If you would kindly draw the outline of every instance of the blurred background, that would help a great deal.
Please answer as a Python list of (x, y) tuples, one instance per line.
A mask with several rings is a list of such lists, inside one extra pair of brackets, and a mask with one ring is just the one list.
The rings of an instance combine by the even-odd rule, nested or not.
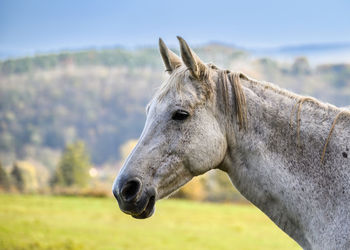
[(215, 249), (298, 249), (297, 245), (236, 191), (225, 174), (215, 170), (194, 179), (168, 200), (159, 202), (157, 213), (149, 220), (137, 221), (121, 213), (111, 195), (112, 183), (127, 156), (135, 145), (145, 123), (145, 107), (155, 91), (167, 77), (157, 48), (158, 38), (162, 37), (171, 49), (178, 54), (177, 35), (182, 35), (203, 60), (234, 71), (241, 71), (256, 79), (268, 81), (299, 94), (309, 95), (338, 106), (350, 106), (350, 3), (344, 0), (326, 1), (182, 1), (88, 1), (0, 0), (0, 245), (0, 249), (141, 249)]

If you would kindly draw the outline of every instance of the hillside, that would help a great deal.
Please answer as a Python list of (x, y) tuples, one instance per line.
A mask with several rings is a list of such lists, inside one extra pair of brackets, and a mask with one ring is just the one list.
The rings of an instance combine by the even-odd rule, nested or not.
[[(57, 158), (65, 145), (77, 139), (84, 139), (89, 149), (93, 163), (99, 165), (118, 161), (120, 157), (119, 149), (121, 145), (130, 139), (137, 138), (141, 132), (145, 119), (144, 108), (156, 89), (166, 77), (160, 57), (156, 49), (146, 48), (131, 50), (117, 48), (113, 49), (71, 52), (0, 61), (0, 160), (7, 164), (17, 159), (34, 159), (51, 168), (55, 167)], [(280, 86), (301, 94), (310, 95), (339, 106), (350, 105), (350, 64), (330, 64), (311, 67), (306, 58), (298, 58), (291, 64), (282, 63), (266, 58), (254, 59), (249, 53), (218, 44), (212, 44), (195, 49), (205, 62), (213, 62), (220, 67), (242, 71), (255, 78), (273, 82)]]

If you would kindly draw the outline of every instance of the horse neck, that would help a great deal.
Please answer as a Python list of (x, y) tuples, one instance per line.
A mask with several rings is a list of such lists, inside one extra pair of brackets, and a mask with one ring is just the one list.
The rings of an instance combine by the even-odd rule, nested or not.
[[(304, 160), (309, 159), (307, 154), (312, 153), (313, 159), (318, 159), (318, 163), (315, 164), (321, 163), (322, 152), (329, 130), (334, 118), (339, 111), (335, 107), (323, 105), (320, 109), (320, 103), (314, 99), (302, 97), (277, 88), (269, 84), (252, 82), (245, 80), (243, 82), (243, 88), (246, 99), (247, 105), (248, 126), (247, 130), (240, 130), (235, 123), (231, 124), (228, 136), (229, 144), (235, 144), (236, 150), (246, 150), (250, 151), (254, 148), (265, 153), (271, 153), (276, 154), (286, 160), (293, 159)], [(323, 121), (322, 125), (314, 121)]]
[[(321, 160), (322, 151), (333, 120), (338, 111), (332, 107), (327, 110), (312, 102), (305, 102), (301, 107), (300, 117), (301, 121), (298, 125), (297, 118), (298, 109), (293, 108), (300, 97), (279, 90), (267, 85), (247, 81), (243, 83), (248, 112), (248, 127), (247, 131), (239, 130), (238, 125), (232, 124), (230, 132), (227, 136), (228, 140), (228, 153), (221, 167), (229, 176), (235, 186), (245, 197), (262, 210), (266, 214), (281, 228), (301, 245), (307, 248), (310, 242), (307, 240), (306, 229), (320, 222), (310, 222), (310, 216), (304, 212), (324, 205), (324, 209), (329, 208), (326, 201), (319, 201), (315, 204), (306, 204), (312, 199), (317, 198), (318, 194), (322, 197), (329, 190), (320, 190), (319, 187), (327, 184), (327, 178), (320, 177), (323, 170), (324, 176), (333, 176), (327, 165), (322, 167)], [(300, 130), (300, 135), (298, 140), (298, 126)], [(320, 124), (314, 121), (323, 121)]]
[[(273, 164), (275, 166), (277, 158), (281, 161), (281, 165), (290, 167), (288, 170), (294, 175), (299, 174), (303, 176), (307, 173), (315, 172), (329, 174), (334, 173), (334, 163), (333, 158), (337, 158), (331, 152), (325, 156), (324, 149), (329, 151), (336, 150), (341, 151), (346, 139), (342, 139), (336, 138), (334, 134), (332, 140), (337, 141), (337, 143), (330, 144), (325, 148), (332, 125), (341, 110), (329, 104), (324, 104), (312, 98), (299, 96), (288, 92), (266, 83), (261, 83), (245, 80), (243, 82), (247, 105), (248, 126), (248, 130), (240, 130), (236, 124), (231, 125), (231, 132), (228, 136), (229, 142), (233, 149), (234, 153), (246, 158), (249, 163), (249, 158), (253, 155), (260, 158), (260, 162), (268, 162), (274, 159)], [(342, 128), (347, 128), (350, 120), (348, 114), (344, 121), (338, 122), (338, 130), (342, 131), (342, 135), (337, 137), (350, 138), (349, 130), (343, 131)]]

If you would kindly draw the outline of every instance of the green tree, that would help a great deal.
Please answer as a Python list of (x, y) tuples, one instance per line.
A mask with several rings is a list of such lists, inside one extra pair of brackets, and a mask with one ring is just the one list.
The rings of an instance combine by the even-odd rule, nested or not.
[(68, 187), (71, 186), (83, 187), (87, 185), (90, 177), (89, 172), (90, 163), (89, 156), (86, 151), (85, 144), (81, 141), (71, 144), (67, 145), (62, 155), (55, 173), (50, 184)]
[(9, 178), (6, 172), (2, 166), (1, 161), (0, 164), (0, 189), (7, 191), (10, 189), (10, 183)]
[(15, 163), (10, 174), (11, 174), (12, 182), (18, 191), (23, 192), (25, 189), (25, 179), (23, 173), (23, 172), (16, 163)]

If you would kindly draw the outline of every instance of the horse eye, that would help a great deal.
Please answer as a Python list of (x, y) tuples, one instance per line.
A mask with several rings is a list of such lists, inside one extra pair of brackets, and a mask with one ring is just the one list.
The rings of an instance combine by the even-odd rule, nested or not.
[(172, 115), (172, 119), (175, 120), (186, 120), (184, 119), (188, 118), (189, 114), (187, 111), (182, 110), (178, 110)]

